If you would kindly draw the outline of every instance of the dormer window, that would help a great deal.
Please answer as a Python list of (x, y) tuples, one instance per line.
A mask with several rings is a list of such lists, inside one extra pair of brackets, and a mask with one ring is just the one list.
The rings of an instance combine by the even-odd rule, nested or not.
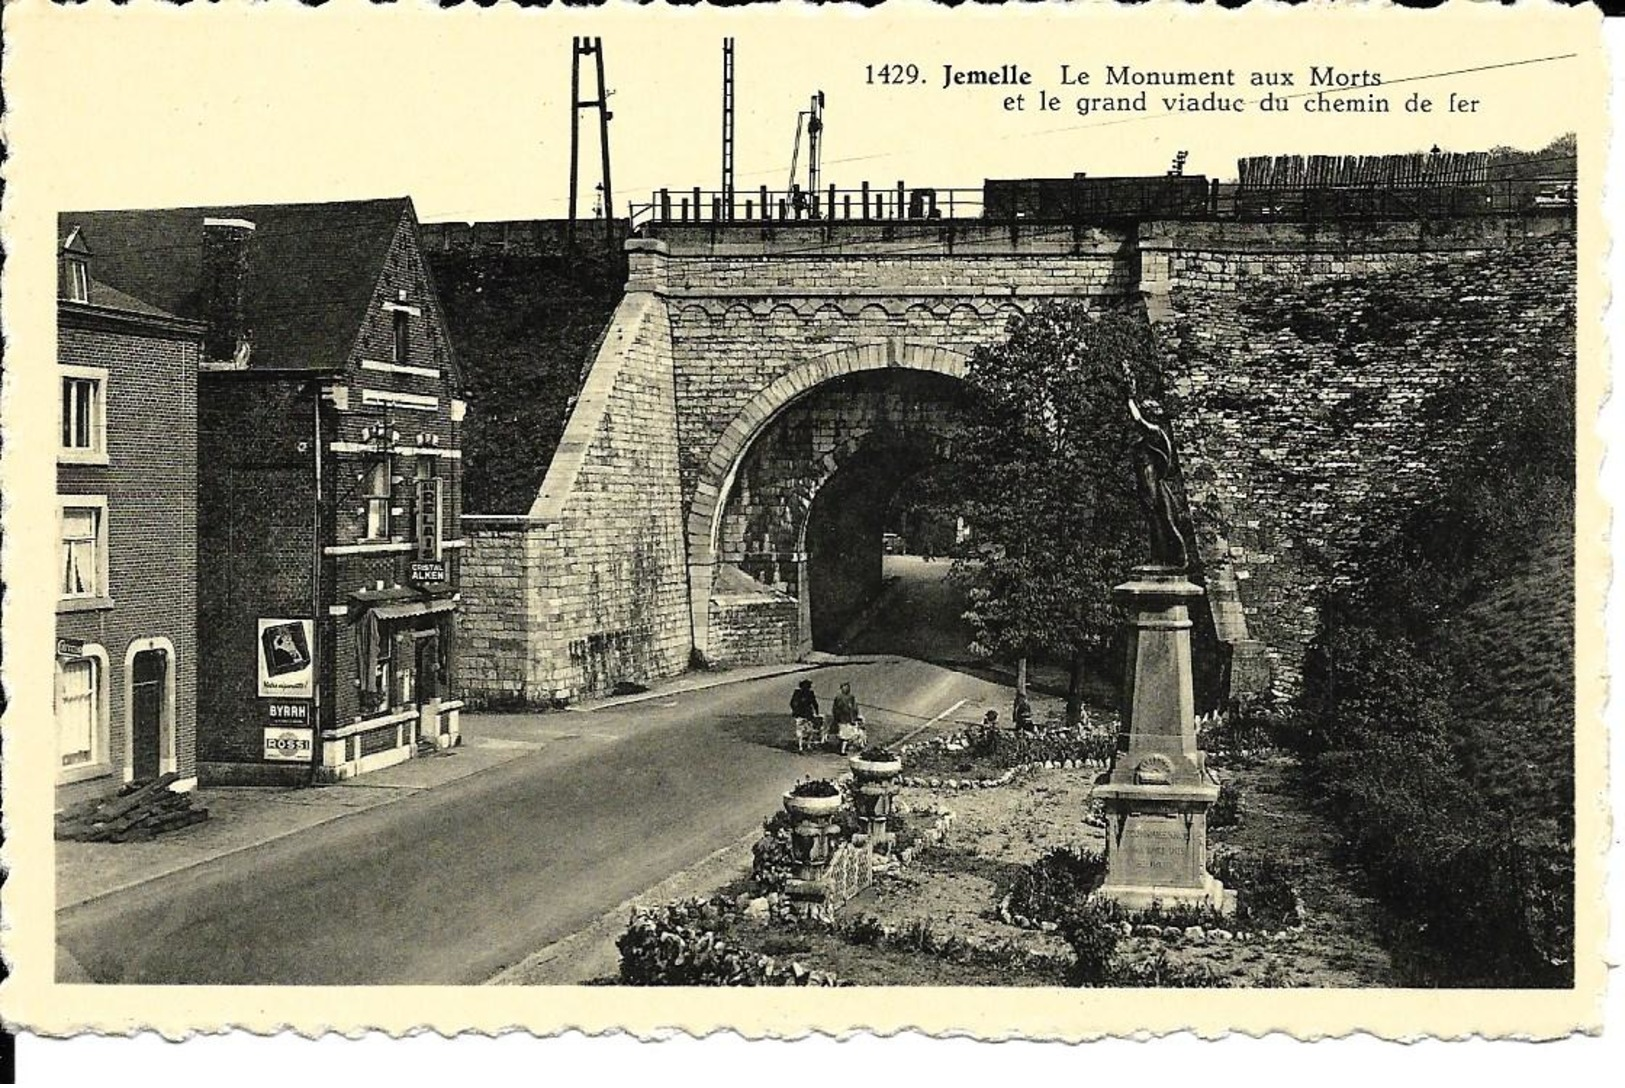
[(74, 227), (63, 241), (59, 255), (59, 297), (68, 301), (85, 303), (90, 301), (88, 260), (91, 254), (78, 227)]

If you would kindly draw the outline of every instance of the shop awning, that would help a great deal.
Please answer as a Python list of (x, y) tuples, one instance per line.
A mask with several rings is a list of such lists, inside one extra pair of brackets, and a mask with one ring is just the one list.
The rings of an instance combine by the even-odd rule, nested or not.
[[(456, 591), (449, 586), (440, 591), (404, 586), (394, 586), (381, 589), (363, 589), (352, 592), (348, 598), (348, 622), (355, 623), (371, 612), (383, 607), (431, 602), (447, 602), (432, 611), (443, 611), (450, 607)], [(414, 612), (401, 615), (415, 615), (421, 613)], [(390, 618), (386, 615), (378, 618)]]
[(374, 616), (379, 620), (396, 620), (456, 610), (457, 602), (448, 598), (407, 601), (373, 605), (371, 609)]

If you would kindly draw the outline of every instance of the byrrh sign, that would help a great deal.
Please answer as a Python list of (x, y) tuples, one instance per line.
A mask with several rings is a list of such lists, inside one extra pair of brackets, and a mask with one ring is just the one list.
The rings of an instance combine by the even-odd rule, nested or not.
[(297, 700), (271, 700), (264, 705), (269, 724), (263, 728), (263, 758), (267, 761), (308, 761), (312, 758), (313, 732), (308, 726), (310, 718), (310, 702)]

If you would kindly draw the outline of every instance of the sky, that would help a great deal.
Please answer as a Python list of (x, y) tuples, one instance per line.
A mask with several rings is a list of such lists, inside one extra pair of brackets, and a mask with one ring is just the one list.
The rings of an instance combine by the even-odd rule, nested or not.
[[(340, 2), (320, 9), (123, 11), (107, 29), (70, 18), (51, 19), (40, 31), (79, 73), (46, 97), (11, 100), (75, 149), (58, 187), (63, 207), (108, 207), (411, 195), (423, 221), (558, 217), (565, 212), (568, 181), (570, 41), (575, 33), (601, 36), (611, 98), (612, 188), (618, 211), (660, 186), (717, 188), (720, 179), (721, 37), (736, 38), (737, 186), (786, 185), (798, 113), (815, 90), (827, 94), (824, 183), (977, 187), (986, 177), (1161, 174), (1179, 149), (1189, 150), (1188, 172), (1233, 178), (1237, 156), (1282, 153), (1363, 153), (1542, 145), (1576, 125), (1576, 60), (1538, 60), (1569, 52), (1576, 20), (1554, 22), (1555, 37), (1487, 11), (1446, 35), (1418, 33), (1413, 13), (1293, 19), (1195, 19), (1185, 10), (1102, 11), (1097, 5), (950, 12), (907, 1), (870, 13), (789, 6), (776, 12), (636, 10), (613, 2), (602, 12), (426, 10), (410, 2), (382, 9)], [(1380, 74), (1395, 113), (1308, 116), (1300, 97), (1286, 115), (1257, 112), (1258, 90), (1243, 85), (1223, 93), (1247, 100), (1246, 113), (1077, 116), (1076, 97), (1131, 93), (1101, 86), (1107, 65), (1148, 69), (1235, 70), (1241, 84), (1252, 69), (1292, 71), (1301, 94), (1311, 66)], [(941, 86), (945, 67), (1001, 71), (1010, 64), (1033, 73), (1029, 87)], [(590, 211), (599, 169), (594, 114), (584, 111), (582, 206)], [(870, 79), (874, 68), (916, 64), (919, 83), (889, 86)], [(1431, 115), (1405, 113), (1401, 103), (1415, 90), (1439, 98)], [(1060, 86), (1060, 65), (1094, 74), (1093, 87)], [(1450, 92), (1478, 103), (1473, 113), (1446, 113)], [(1036, 110), (1039, 89), (1061, 99), (1059, 111)], [(1011, 91), (1025, 93), (1024, 111), (1003, 108)]]

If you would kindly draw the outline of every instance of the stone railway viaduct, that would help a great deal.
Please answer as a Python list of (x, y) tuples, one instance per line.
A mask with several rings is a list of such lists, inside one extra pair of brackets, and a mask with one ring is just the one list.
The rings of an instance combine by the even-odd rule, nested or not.
[(1372, 500), (1417, 493), (1433, 484), (1420, 411), (1482, 370), (1574, 364), (1574, 233), (1570, 214), (1354, 224), (1149, 222), (1114, 227), (980, 221), (648, 224), (628, 243), (629, 279), (530, 511), (466, 517), (460, 678), (468, 697), (495, 705), (546, 704), (707, 665), (792, 660), (824, 641), (880, 582), (881, 526), (888, 504), (907, 477), (950, 455), (944, 440), (971, 353), (1003, 337), (1008, 319), (1048, 298), (1144, 307), (1185, 408), (1178, 423), (1188, 494), (1215, 533), (1204, 551), (1215, 629), (1233, 656), (1237, 684), (1291, 686), (1314, 620), (1312, 598)]

